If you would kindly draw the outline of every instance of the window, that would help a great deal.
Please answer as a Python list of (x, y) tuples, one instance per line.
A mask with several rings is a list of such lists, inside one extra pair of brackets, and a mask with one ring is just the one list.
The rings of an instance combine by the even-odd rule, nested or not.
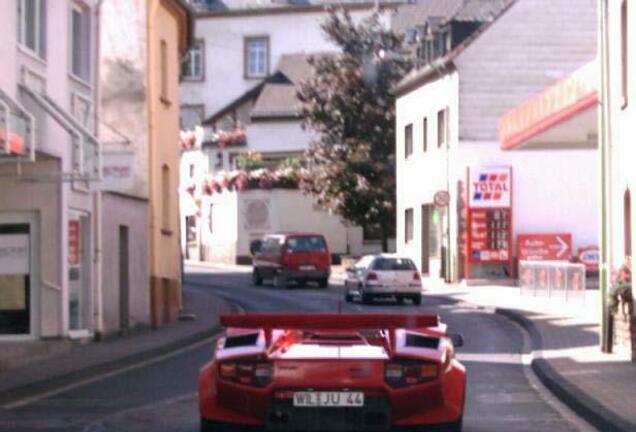
[(204, 79), (204, 42), (200, 40), (195, 42), (194, 46), (189, 50), (187, 55), (182, 64), (182, 79), (189, 80), (195, 81)]
[(406, 258), (376, 258), (374, 261), (372, 266), (373, 270), (384, 271), (395, 271), (412, 270), (416, 270), (416, 266), (410, 259)]
[(189, 242), (196, 242), (196, 216), (191, 215), (193, 216), (186, 216), (186, 241)]
[(627, 105), (628, 101), (628, 33), (627, 0), (623, 0), (621, 7), (621, 70), (622, 76), (621, 83), (623, 108)]
[(413, 208), (405, 210), (405, 242), (408, 242), (413, 240), (413, 227), (414, 221)]
[(412, 154), (413, 150), (413, 126), (414, 125), (410, 124), (406, 126), (404, 132), (405, 136), (405, 158), (407, 158)]
[(423, 147), (423, 152), (426, 152), (427, 150), (428, 133), (428, 129), (427, 118), (425, 117), (422, 122), (422, 127)]
[(269, 64), (269, 39), (266, 37), (254, 37), (245, 39), (245, 60), (244, 58), (245, 69), (244, 73), (246, 78), (260, 78), (264, 77), (268, 74)]
[(162, 168), (162, 177), (161, 175), (162, 183), (161, 193), (162, 209), (162, 227), (164, 231), (170, 231), (171, 224), (170, 223), (171, 204), (170, 183), (170, 170), (168, 166), (164, 164)]
[(73, 6), (70, 11), (69, 24), (69, 31), (70, 39), (69, 48), (70, 70), (73, 75), (85, 81), (90, 81), (90, 43), (91, 39), (90, 24), (90, 9)]
[(190, 178), (193, 178), (195, 173), (195, 166), (194, 164), (190, 164), (189, 169), (189, 174)]
[(437, 115), (437, 144), (440, 149), (446, 142), (446, 131), (447, 127), (446, 122), (447, 121), (446, 117), (446, 110), (440, 110)]
[(20, 44), (34, 52), (38, 56), (43, 59), (46, 57), (46, 0), (18, 0), (18, 39)]
[(160, 100), (165, 103), (169, 105), (168, 90), (168, 53), (167, 44), (165, 40), (161, 40), (160, 49), (160, 83), (161, 87)]

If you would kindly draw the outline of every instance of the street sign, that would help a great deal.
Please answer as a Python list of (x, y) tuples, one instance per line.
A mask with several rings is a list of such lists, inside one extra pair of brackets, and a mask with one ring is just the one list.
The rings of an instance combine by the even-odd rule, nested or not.
[(449, 204), (450, 200), (450, 196), (449, 192), (444, 190), (440, 190), (435, 193), (434, 198), (434, 205), (437, 207), (447, 207)]
[(577, 255), (578, 261), (584, 265), (587, 270), (598, 270), (599, 262), (599, 251), (598, 247), (594, 246), (588, 246), (584, 247), (578, 248)]
[(572, 253), (572, 238), (571, 234), (519, 234), (517, 240), (518, 260), (525, 260), (540, 261), (545, 260), (570, 260)]

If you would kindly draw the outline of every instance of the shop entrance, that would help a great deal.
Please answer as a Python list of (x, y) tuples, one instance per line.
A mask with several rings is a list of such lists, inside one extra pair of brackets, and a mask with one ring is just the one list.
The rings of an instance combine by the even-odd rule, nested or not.
[(35, 229), (34, 222), (29, 215), (18, 215), (12, 216), (0, 214), (0, 336), (32, 336), (34, 332), (35, 304), (36, 296), (34, 292), (34, 283), (37, 279), (34, 275), (34, 248)]
[(69, 268), (68, 272), (69, 290), (68, 304), (69, 316), (69, 336), (74, 337), (86, 337), (90, 331), (89, 327), (91, 306), (91, 265), (90, 252), (91, 248), (90, 235), (90, 219), (87, 213), (72, 211), (69, 216), (68, 227), (68, 260)]

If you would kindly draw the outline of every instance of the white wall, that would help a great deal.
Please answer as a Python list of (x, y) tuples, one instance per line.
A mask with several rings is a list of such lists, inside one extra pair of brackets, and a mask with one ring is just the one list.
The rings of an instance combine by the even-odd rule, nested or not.
[(249, 145), (249, 150), (262, 153), (269, 152), (305, 151), (315, 134), (310, 131), (304, 131), (302, 130), (300, 121), (268, 121), (248, 124), (246, 128), (247, 141)]
[(598, 185), (597, 150), (591, 150), (504, 151), (499, 150), (499, 142), (462, 142), (460, 156), (457, 162), (460, 178), (465, 179), (465, 166), (512, 165), (513, 185), (513, 254), (516, 255), (516, 236), (520, 233), (572, 233), (573, 253), (580, 247), (599, 244), (598, 228), (599, 218), (598, 211), (600, 203)]
[[(409, 255), (419, 266), (422, 259), (422, 241), (421, 206), (432, 203), (435, 192), (449, 189), (447, 182), (448, 170), (456, 159), (457, 146), (458, 96), (458, 73), (452, 73), (415, 90), (398, 98), (396, 104), (397, 213), (397, 227), (396, 240), (398, 253)], [(449, 149), (437, 147), (437, 112), (449, 107)], [(405, 210), (410, 208), (414, 210), (414, 227), (413, 240), (405, 244)], [(405, 160), (404, 129), (407, 124), (413, 124), (413, 153)], [(427, 151), (423, 150), (423, 117), (427, 117)], [(456, 203), (455, 186), (450, 184), (451, 202), (449, 208), (454, 210)], [(455, 214), (451, 210), (451, 220), (455, 221)], [(431, 274), (439, 272), (435, 269), (431, 269)]]

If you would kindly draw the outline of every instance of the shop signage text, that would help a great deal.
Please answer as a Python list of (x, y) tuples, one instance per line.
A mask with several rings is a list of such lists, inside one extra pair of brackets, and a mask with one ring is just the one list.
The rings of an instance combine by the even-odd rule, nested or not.
[(0, 234), (0, 275), (24, 275), (30, 273), (29, 266), (30, 259), (29, 244), (29, 234)]
[(564, 260), (569, 261), (572, 254), (572, 235), (563, 233), (561, 234), (519, 234), (517, 240), (518, 260), (538, 261), (549, 260)]

